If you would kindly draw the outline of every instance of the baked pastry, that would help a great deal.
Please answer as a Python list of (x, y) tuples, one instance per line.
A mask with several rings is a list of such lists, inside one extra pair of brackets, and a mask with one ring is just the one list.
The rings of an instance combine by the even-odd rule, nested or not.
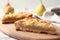
[(32, 17), (32, 14), (27, 12), (18, 12), (20, 13), (9, 14), (5, 14), (7, 15), (3, 16), (2, 21), (3, 24), (9, 23), (13, 23), (18, 20), (21, 19), (28, 17)]
[(56, 34), (56, 30), (54, 25), (49, 22), (43, 21), (43, 20), (31, 17), (27, 18), (26, 18), (16, 21), (15, 24), (16, 30), (20, 30), (25, 31), (33, 32), (42, 33), (40, 32), (44, 33), (42, 32), (46, 33), (51, 34)]

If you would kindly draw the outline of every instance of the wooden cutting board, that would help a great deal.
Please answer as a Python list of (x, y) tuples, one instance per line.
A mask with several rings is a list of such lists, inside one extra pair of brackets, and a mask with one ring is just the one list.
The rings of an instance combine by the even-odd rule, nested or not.
[(52, 35), (46, 34), (36, 33), (28, 32), (16, 31), (15, 28), (14, 24), (2, 24), (0, 21), (0, 31), (1, 31), (7, 35), (11, 37), (15, 38), (19, 40), (60, 40), (60, 35)]

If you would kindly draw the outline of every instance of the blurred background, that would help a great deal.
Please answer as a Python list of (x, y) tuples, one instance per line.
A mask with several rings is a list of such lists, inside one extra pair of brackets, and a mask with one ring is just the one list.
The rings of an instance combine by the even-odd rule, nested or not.
[[(11, 5), (16, 9), (21, 10), (23, 10), (24, 8), (33, 9), (33, 11), (36, 7), (37, 6), (40, 4), (40, 0), (9, 0)], [(57, 6), (59, 6), (60, 4), (60, 0), (42, 0), (42, 1), (46, 8)], [(1, 13), (4, 11), (1, 11), (1, 9), (3, 9), (3, 8), (6, 4), (8, 0), (0, 0), (0, 18), (4, 15), (1, 15), (5, 13)], [(9, 37), (5, 36), (4, 37), (2, 33), (0, 33), (0, 39), (4, 40), (3, 39), (5, 40), (6, 38), (6, 40), (10, 38)], [(12, 39), (12, 38), (9, 39), (13, 40)], [(59, 25), (60, 25), (60, 24), (59, 23)]]
[[(40, 4), (40, 0), (10, 0), (10, 4), (16, 9), (23, 9), (24, 8), (35, 9), (36, 6)], [(46, 8), (48, 7), (60, 5), (60, 0), (42, 0), (42, 1)], [(3, 7), (7, 2), (7, 0), (0, 0), (0, 9), (4, 8)]]

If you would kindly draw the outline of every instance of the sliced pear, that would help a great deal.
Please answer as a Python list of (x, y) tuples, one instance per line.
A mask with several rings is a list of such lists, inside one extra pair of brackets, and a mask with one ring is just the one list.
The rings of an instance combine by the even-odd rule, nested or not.
[(7, 3), (3, 10), (5, 13), (6, 14), (13, 13), (14, 12), (14, 8), (8, 3)]
[(42, 3), (36, 7), (35, 11), (38, 16), (42, 16), (46, 9), (45, 8), (43, 4)]

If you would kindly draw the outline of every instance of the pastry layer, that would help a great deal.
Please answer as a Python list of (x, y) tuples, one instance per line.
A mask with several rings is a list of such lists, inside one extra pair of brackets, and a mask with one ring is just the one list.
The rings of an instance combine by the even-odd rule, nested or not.
[(29, 18), (26, 18), (16, 21), (15, 24), (16, 29), (19, 30), (17, 29), (24, 31), (28, 31), (37, 32), (38, 33), (43, 32), (51, 34), (56, 34), (56, 30), (54, 25), (49, 22), (44, 21), (36, 18), (31, 17), (27, 17)]
[(18, 12), (20, 13), (8, 14), (4, 15), (2, 19), (2, 22), (3, 24), (8, 23), (12, 23), (16, 21), (17, 20), (22, 19), (28, 17), (32, 17), (32, 14), (27, 12)]

